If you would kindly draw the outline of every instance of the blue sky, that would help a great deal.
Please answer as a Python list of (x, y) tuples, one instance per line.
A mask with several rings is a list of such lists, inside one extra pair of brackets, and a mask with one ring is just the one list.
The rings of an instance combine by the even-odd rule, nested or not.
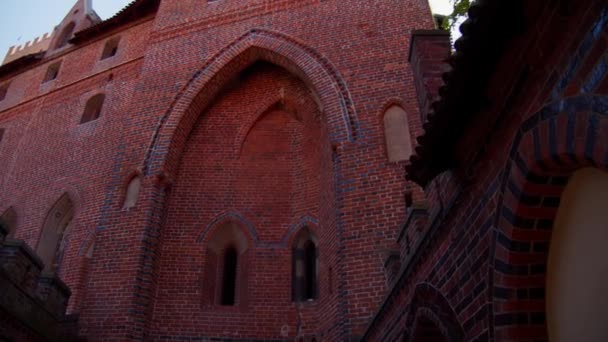
[[(55, 26), (61, 22), (61, 21), (76, 2), (76, 0), (0, 0), (0, 60), (3, 59), (10, 46), (15, 45), (20, 45), (41, 35), (47, 32), (51, 32)], [(102, 19), (109, 18), (133, 0), (93, 0), (93, 7)]]
[[(77, 0), (0, 0), (0, 63), (10, 46), (15, 45), (20, 45), (41, 35), (52, 30), (64, 17)], [(93, 7), (103, 20), (110, 17), (130, 3), (133, 0), (93, 0)], [(450, 11), (449, 0), (429, 0), (434, 12), (439, 13), (446, 13)]]

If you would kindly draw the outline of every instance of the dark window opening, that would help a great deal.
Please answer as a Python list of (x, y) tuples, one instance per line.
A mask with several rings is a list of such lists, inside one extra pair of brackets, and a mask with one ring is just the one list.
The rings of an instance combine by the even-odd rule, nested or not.
[(4, 100), (7, 94), (9, 85), (8, 83), (1, 86), (0, 87), (0, 101)]
[(304, 251), (305, 274), (304, 299), (308, 300), (316, 298), (316, 247), (312, 241), (308, 241), (305, 246)]
[(312, 301), (318, 298), (318, 250), (310, 230), (306, 228), (300, 232), (294, 243), (292, 265), (292, 299), (297, 302)]
[(105, 94), (97, 94), (89, 99), (86, 104), (80, 123), (82, 124), (98, 119), (101, 113), (101, 112), (105, 98)]
[(71, 22), (64, 28), (60, 37), (57, 44), (57, 48), (60, 48), (66, 46), (71, 38), (75, 27), (75, 23)]
[(57, 78), (60, 68), (61, 64), (60, 62), (50, 65), (48, 68), (44, 79), (43, 82), (47, 82), (53, 80)]
[(2, 141), (4, 133), (5, 133), (5, 129), (4, 128), (0, 128), (0, 142)]
[[(16, 225), (17, 217), (16, 213), (12, 207), (9, 207), (0, 217), (0, 226), (4, 228), (5, 231), (8, 235), (10, 237), (14, 236), (15, 231), (16, 229)], [(0, 132), (2, 131), (0, 128)]]
[(221, 299), (221, 305), (231, 306), (235, 304), (236, 283), (237, 267), (237, 258), (238, 260), (237, 250), (233, 247), (229, 247), (226, 251), (224, 257), (222, 288)]
[(115, 38), (106, 42), (106, 43), (103, 50), (101, 60), (106, 59), (114, 56), (117, 54), (119, 42), (120, 40), (119, 38)]

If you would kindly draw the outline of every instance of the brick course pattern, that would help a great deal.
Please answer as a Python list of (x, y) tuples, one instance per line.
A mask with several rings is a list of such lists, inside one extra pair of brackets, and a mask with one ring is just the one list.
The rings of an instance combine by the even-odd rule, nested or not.
[[(467, 128), (457, 151), (459, 158), (458, 166), (439, 175), (425, 187), (426, 207), (412, 211), (400, 235), (410, 239), (401, 238), (402, 266), (392, 289), (364, 335), (366, 341), (424, 341), (423, 336), (449, 341), (548, 341), (546, 321), (546, 266), (553, 224), (560, 202), (560, 197), (572, 173), (586, 166), (607, 170), (608, 122), (608, 76), (606, 64), (606, 46), (608, 35), (608, 7), (601, 1), (578, 3), (565, 1), (560, 7), (546, 2), (525, 5), (527, 23), (522, 35), (511, 41), (501, 56), (487, 87), (490, 103)], [(426, 214), (428, 222), (417, 236), (416, 219)]]
[[(15, 295), (0, 297), (6, 307), (0, 316), (0, 336), (16, 340), (71, 339), (114, 341), (546, 341), (545, 274), (553, 222), (571, 173), (583, 167), (608, 168), (608, 8), (603, 0), (510, 2), (521, 6), (523, 20), (505, 42), (486, 85), (484, 103), (462, 107), (480, 111), (465, 126), (449, 150), (454, 159), (438, 161), (424, 175), (443, 170), (422, 188), (405, 179), (405, 170), (425, 157), (433, 117), (442, 111), (433, 103), (450, 89), (441, 87), (450, 53), (449, 36), (434, 29), (429, 7), (424, 1), (251, 0), (181, 1), (137, 0), (107, 22), (83, 20), (87, 1), (79, 0), (58, 29), (77, 21), (76, 35), (67, 46), (0, 66), (0, 85), (7, 88), (0, 105), (0, 213), (10, 213), (11, 237), (0, 231), (0, 285)], [(60, 197), (68, 195), (75, 215), (62, 238), (60, 263), (54, 274), (40, 274), (44, 267), (32, 250), (39, 250), (48, 213)], [(294, 243), (305, 228), (316, 239), (318, 292), (315, 300), (293, 301), (292, 288)], [(396, 105), (406, 112), (411, 141), (420, 143), (410, 161), (388, 162), (384, 114)], [(236, 250), (234, 305), (221, 305), (226, 250)], [(87, 102), (95, 95), (104, 94), (101, 111), (82, 121)], [(458, 77), (458, 62), (476, 42), (459, 41), (453, 77)], [(38, 326), (14, 302), (31, 302)], [(102, 58), (107, 41), (119, 40), (115, 56)], [(56, 79), (42, 82), (50, 65), (61, 64)], [(469, 22), (462, 31), (475, 30)]]
[[(6, 96), (0, 103), (0, 128), (5, 130), (0, 146), (0, 213), (12, 206), (17, 215), (15, 236), (37, 250), (45, 217), (55, 202), (67, 192), (75, 208), (72, 226), (64, 238), (62, 261), (57, 273), (73, 291), (66, 312), (78, 315), (79, 335), (90, 340), (278, 340), (346, 340), (359, 338), (389, 288), (384, 266), (387, 252), (395, 248), (399, 227), (405, 216), (405, 192), (416, 188), (404, 180), (404, 162), (388, 163), (383, 126), (384, 110), (397, 104), (407, 112), (413, 141), (421, 126), (412, 74), (406, 59), (411, 30), (434, 28), (429, 8), (425, 2), (381, 1), (199, 1), (161, 1), (157, 11), (114, 26), (100, 25), (75, 29), (100, 30), (59, 49), (50, 48), (42, 59), (13, 71), (4, 71), (0, 84), (10, 81)], [(225, 224), (237, 226), (246, 238), (248, 247), (237, 275), (237, 306), (223, 307), (214, 302), (215, 293), (207, 293), (208, 243)], [(296, 304), (291, 297), (292, 239), (307, 226), (319, 240), (318, 300)], [(87, 101), (100, 92), (106, 96), (98, 119), (80, 124)], [(136, 175), (143, 181), (134, 205), (124, 205), (129, 184)], [(101, 59), (106, 41), (120, 37), (116, 56)], [(50, 64), (61, 63), (56, 80), (42, 82)], [(138, 6), (147, 1), (137, 0), (130, 6)]]

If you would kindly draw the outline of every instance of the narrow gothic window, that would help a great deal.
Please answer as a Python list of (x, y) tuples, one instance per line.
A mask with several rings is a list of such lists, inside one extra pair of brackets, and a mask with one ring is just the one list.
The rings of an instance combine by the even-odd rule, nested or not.
[(74, 214), (74, 210), (72, 202), (67, 192), (58, 200), (48, 214), (45, 220), (40, 239), (38, 244), (37, 253), (44, 263), (45, 271), (55, 271), (61, 262), (66, 242), (65, 237), (67, 233)]
[(73, 34), (73, 32), (75, 28), (75, 23), (71, 22), (64, 28), (59, 39), (57, 44), (57, 48), (60, 48), (66, 46), (71, 38)]
[(97, 94), (89, 99), (86, 104), (85, 109), (83, 113), (82, 118), (80, 123), (82, 124), (98, 119), (101, 113), (101, 112), (105, 98), (105, 94)]
[(309, 301), (318, 298), (318, 250), (313, 236), (308, 228), (304, 228), (298, 235), (294, 243), (292, 269), (292, 292), (293, 300), (298, 302), (305, 301)]
[(247, 287), (248, 271), (248, 249), (249, 241), (240, 224), (230, 221), (222, 223), (214, 229), (207, 246), (201, 292), (203, 305), (214, 306), (237, 306), (244, 309), (248, 304), (248, 291)]
[(58, 63), (54, 63), (49, 66), (45, 75), (43, 82), (47, 82), (56, 79), (60, 70), (61, 62), (56, 62)]
[(392, 106), (384, 113), (384, 125), (388, 159), (391, 162), (403, 161), (409, 159), (413, 152), (412, 149), (411, 139), (407, 117), (407, 115), (401, 107), (397, 106)]
[(312, 299), (316, 298), (316, 247), (313, 242), (309, 240), (306, 244), (304, 250), (305, 275), (305, 279), (304, 300)]
[(4, 128), (0, 128), (0, 142), (2, 142), (3, 136), (5, 132), (5, 129)]
[(118, 46), (120, 41), (120, 38), (115, 38), (108, 40), (105, 44), (101, 59), (106, 59), (115, 56), (118, 50)]
[(237, 265), (238, 254), (237, 249), (231, 246), (226, 251), (224, 255), (223, 275), (222, 286), (221, 305), (231, 306), (235, 304)]

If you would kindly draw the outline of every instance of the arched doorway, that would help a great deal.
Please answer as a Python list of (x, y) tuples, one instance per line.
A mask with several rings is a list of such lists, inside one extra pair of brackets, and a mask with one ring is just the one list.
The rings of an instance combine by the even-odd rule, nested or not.
[(608, 312), (608, 299), (605, 295), (605, 291), (608, 287), (608, 261), (605, 244), (608, 240), (608, 173), (592, 168), (585, 168), (574, 173), (562, 195), (553, 230), (547, 267), (546, 292), (546, 307), (548, 335), (551, 341), (608, 341), (608, 327), (605, 323)]

